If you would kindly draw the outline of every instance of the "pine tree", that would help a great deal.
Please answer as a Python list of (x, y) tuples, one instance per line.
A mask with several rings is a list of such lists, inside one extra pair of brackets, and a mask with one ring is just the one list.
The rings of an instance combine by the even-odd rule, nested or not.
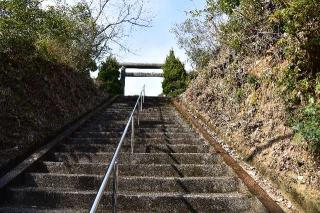
[(176, 96), (180, 94), (185, 90), (186, 86), (186, 79), (187, 75), (183, 65), (181, 61), (177, 58), (175, 57), (174, 52), (173, 50), (170, 50), (170, 52), (166, 59), (165, 63), (163, 66), (164, 80), (162, 84), (163, 92), (165, 95), (172, 96)]
[(121, 84), (119, 78), (120, 73), (119, 70), (120, 66), (116, 59), (114, 57), (110, 56), (106, 59), (106, 62), (103, 62), (101, 67), (100, 68), (98, 76), (98, 80), (102, 81), (103, 82), (102, 87), (108, 92), (112, 94), (122, 94), (123, 92), (121, 88)]

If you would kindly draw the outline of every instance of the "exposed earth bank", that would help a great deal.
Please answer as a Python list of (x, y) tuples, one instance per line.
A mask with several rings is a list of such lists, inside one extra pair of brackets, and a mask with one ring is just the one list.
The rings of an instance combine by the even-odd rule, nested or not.
[(0, 121), (0, 174), (5, 172), (13, 161), (17, 160), (41, 145), (45, 139), (53, 135), (62, 127), (101, 102), (109, 96), (98, 90), (88, 75), (76, 71), (64, 65), (50, 62), (36, 57), (29, 59), (8, 57), (4, 54), (0, 54)]
[(282, 75), (281, 68), (287, 66), (287, 61), (279, 61), (271, 53), (263, 57), (237, 60), (227, 51), (220, 51), (219, 55), (210, 63), (209, 67), (198, 72), (197, 76), (191, 81), (187, 91), (180, 96), (180, 100), (186, 106), (207, 121), (217, 134), (245, 160), (256, 167), (260, 173), (269, 178), (296, 203), (307, 212), (320, 212), (320, 160), (307, 150), (303, 139), (294, 134), (292, 129), (286, 124), (287, 118), (286, 108), (281, 97), (281, 87), (278, 82)]

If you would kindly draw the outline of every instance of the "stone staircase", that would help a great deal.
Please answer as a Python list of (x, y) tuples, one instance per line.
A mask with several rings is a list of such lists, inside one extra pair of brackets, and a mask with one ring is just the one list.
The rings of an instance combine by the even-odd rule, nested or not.
[[(130, 141), (130, 132), (128, 135), (121, 152), (119, 162), (119, 181), (118, 208), (119, 212), (265, 212), (265, 209), (257, 198), (251, 195), (243, 184), (232, 171), (212, 149), (180, 116), (173, 106), (169, 104), (166, 98), (156, 98), (146, 97), (144, 109), (140, 114), (140, 128), (136, 127), (134, 154), (131, 154)], [(131, 111), (136, 101), (136, 97), (119, 97), (113, 104), (88, 121), (80, 128), (37, 163), (7, 187), (0, 205), (0, 212), (88, 212), (96, 195), (105, 171), (115, 149)], [(99, 204), (99, 212), (111, 212), (111, 205), (110, 186)]]

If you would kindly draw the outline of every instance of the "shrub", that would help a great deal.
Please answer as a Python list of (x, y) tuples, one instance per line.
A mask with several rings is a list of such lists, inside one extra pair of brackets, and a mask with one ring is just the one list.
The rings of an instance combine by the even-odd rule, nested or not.
[(115, 95), (116, 94), (122, 94), (123, 92), (121, 86), (121, 84), (119, 78), (120, 74), (119, 70), (120, 66), (116, 59), (114, 57), (110, 56), (105, 60), (107, 61), (103, 62), (100, 68), (98, 76), (98, 80), (102, 81), (102, 88), (106, 90), (108, 92)]
[(183, 65), (181, 61), (177, 58), (175, 57), (174, 52), (172, 49), (166, 59), (165, 63), (163, 66), (164, 80), (162, 84), (163, 92), (166, 95), (172, 96), (176, 96), (180, 94), (185, 90), (186, 86), (186, 79), (187, 75)]
[(308, 142), (308, 146), (311, 151), (315, 153), (320, 153), (320, 106), (317, 104), (312, 103), (306, 107), (300, 110), (293, 122), (293, 126), (296, 133), (301, 134)]

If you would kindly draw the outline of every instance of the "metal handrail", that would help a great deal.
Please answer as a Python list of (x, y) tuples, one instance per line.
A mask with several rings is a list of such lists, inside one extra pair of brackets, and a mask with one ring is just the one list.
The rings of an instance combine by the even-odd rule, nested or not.
[(118, 177), (118, 156), (123, 143), (125, 137), (128, 131), (130, 125), (130, 123), (132, 127), (131, 138), (131, 151), (133, 154), (134, 148), (134, 114), (137, 109), (138, 111), (138, 126), (139, 124), (139, 110), (142, 111), (142, 106), (144, 102), (145, 96), (145, 85), (144, 85), (137, 100), (132, 112), (126, 125), (124, 131), (122, 135), (119, 143), (113, 156), (111, 161), (105, 174), (101, 185), (90, 210), (90, 213), (95, 213), (98, 207), (100, 201), (107, 185), (109, 178), (112, 172), (113, 172), (112, 197), (112, 212), (116, 212), (117, 204), (117, 191), (118, 185), (117, 181)]

